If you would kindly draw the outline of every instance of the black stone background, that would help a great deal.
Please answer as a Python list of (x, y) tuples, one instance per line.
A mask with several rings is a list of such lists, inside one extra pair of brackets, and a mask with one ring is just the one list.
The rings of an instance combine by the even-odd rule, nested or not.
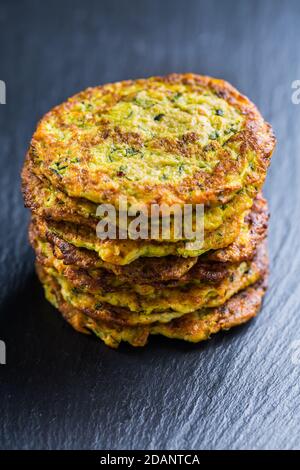
[[(241, 449), (300, 448), (299, 355), (294, 351), (300, 338), (300, 233), (299, 203), (300, 149), (300, 107), (291, 102), (291, 83), (300, 77), (300, 2), (271, 0), (181, 1), (177, 0), (41, 1), (8, 1), (0, 0), (0, 78), (7, 84), (7, 105), (0, 105), (0, 182), (1, 290), (0, 338), (7, 343), (7, 365), (0, 365), (0, 447), (12, 449), (87, 449)], [(195, 346), (153, 337), (146, 348), (137, 350), (124, 345), (117, 351), (109, 349), (92, 337), (86, 337), (73, 331), (44, 299), (42, 291), (34, 273), (33, 254), (28, 244), (26, 230), (29, 215), (22, 205), (19, 175), (27, 145), (38, 119), (53, 106), (81, 89), (110, 81), (183, 71), (191, 71), (227, 79), (253, 100), (273, 126), (278, 138), (278, 144), (265, 189), (272, 214), (269, 237), (272, 266), (270, 285), (262, 313), (249, 324)]]

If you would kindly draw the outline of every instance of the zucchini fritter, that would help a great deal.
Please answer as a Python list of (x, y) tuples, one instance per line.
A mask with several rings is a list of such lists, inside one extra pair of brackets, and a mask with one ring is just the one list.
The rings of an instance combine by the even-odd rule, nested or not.
[(229, 262), (236, 262), (252, 258), (258, 245), (267, 235), (269, 215), (267, 201), (263, 198), (262, 194), (259, 194), (254, 201), (251, 211), (246, 215), (244, 223), (238, 236), (232, 244), (223, 249), (212, 251), (205, 255), (205, 259), (210, 261)]
[[(98, 274), (100, 278), (109, 277), (109, 273), (113, 273), (122, 282), (140, 282), (147, 283), (171, 281), (179, 280), (191, 270), (196, 264), (204, 266), (209, 263), (209, 269), (205, 267), (205, 271), (211, 272), (212, 261), (231, 263), (237, 263), (252, 259), (259, 243), (266, 237), (268, 217), (268, 209), (266, 201), (262, 196), (257, 196), (251, 211), (247, 217), (240, 233), (235, 241), (225, 249), (207, 252), (209, 253), (201, 257), (187, 258), (171, 256), (156, 258), (141, 258), (125, 266), (121, 266), (103, 262), (94, 251), (78, 248), (59, 237), (48, 230), (46, 224), (40, 220), (31, 223), (29, 234), (32, 245), (38, 255), (42, 254), (36, 243), (37, 239), (50, 243), (55, 257), (62, 260), (65, 265), (71, 265), (71, 268), (96, 271), (102, 269), (104, 274)], [(197, 271), (199, 272), (199, 265)]]
[[(97, 204), (91, 202), (81, 198), (72, 198), (68, 196), (63, 192), (52, 186), (45, 178), (41, 179), (34, 174), (30, 169), (33, 165), (28, 162), (23, 169), (23, 194), (26, 207), (30, 208), (34, 214), (39, 217), (59, 221), (69, 222), (82, 226), (86, 225), (95, 231), (100, 218), (96, 216)], [(250, 186), (237, 192), (230, 203), (212, 206), (206, 206), (204, 209), (204, 229), (206, 233), (216, 230), (228, 219), (235, 217), (251, 208), (256, 191), (255, 187)], [(179, 240), (174, 238), (174, 221), (171, 215), (171, 226), (170, 231), (171, 237), (166, 240), (175, 242)], [(193, 230), (195, 230), (195, 217), (193, 217)], [(163, 240), (161, 232), (158, 241)], [(128, 217), (128, 225), (133, 218)], [(149, 229), (148, 239), (152, 237)]]
[[(161, 335), (193, 342), (202, 341), (218, 331), (243, 323), (257, 314), (266, 288), (268, 261), (266, 242), (268, 223), (268, 205), (261, 192), (275, 144), (275, 139), (271, 126), (266, 123), (253, 103), (225, 81), (192, 74), (174, 74), (166, 76), (120, 82), (87, 89), (52, 109), (39, 122), (28, 149), (22, 173), (22, 189), (25, 205), (33, 212), (28, 235), (36, 254), (36, 269), (48, 299), (76, 330), (86, 333), (93, 332), (111, 347), (117, 347), (122, 340), (138, 347), (146, 344), (149, 335)], [(202, 211), (195, 204), (204, 204), (203, 231), (204, 239), (195, 233)], [(116, 216), (116, 224), (110, 238), (103, 240), (98, 235), (105, 223), (109, 233)], [(103, 221), (97, 214), (98, 204), (114, 205), (102, 207)], [(174, 216), (175, 203), (181, 220)], [(191, 231), (196, 240), (189, 240)]]
[(255, 316), (260, 309), (267, 282), (267, 274), (257, 283), (231, 297), (223, 306), (207, 309), (202, 309), (166, 323), (156, 323), (148, 325), (131, 326), (125, 325), (120, 326), (111, 321), (94, 320), (83, 311), (75, 308), (69, 303), (64, 300), (60, 294), (59, 286), (54, 278), (39, 270), (39, 275), (44, 285), (47, 299), (60, 310), (65, 319), (78, 331), (85, 333), (94, 332), (108, 347), (117, 348), (122, 340), (136, 347), (143, 346), (147, 343), (149, 335), (162, 335), (170, 338), (183, 340), (195, 343), (208, 339), (211, 335), (223, 330), (228, 330), (233, 327), (243, 324)]
[(212, 232), (204, 233), (204, 239), (202, 244), (198, 248), (190, 249), (186, 241), (172, 242), (149, 240), (137, 240), (123, 239), (125, 240), (112, 239), (102, 240), (97, 237), (96, 231), (88, 227), (65, 222), (59, 222), (35, 218), (37, 224), (46, 224), (46, 230), (51, 232), (55, 235), (78, 248), (83, 248), (96, 253), (102, 261), (117, 265), (126, 265), (131, 263), (141, 257), (163, 257), (171, 255), (186, 257), (196, 257), (210, 250), (216, 250), (228, 246), (236, 239), (242, 228), (245, 217), (249, 211), (247, 211), (237, 216), (227, 220), (216, 230)]
[(31, 141), (29, 156), (39, 174), (49, 179), (53, 186), (73, 197), (83, 198), (98, 203), (112, 203), (117, 207), (119, 196), (126, 196), (130, 205), (142, 202), (149, 205), (153, 203), (179, 204), (216, 203), (229, 201), (236, 191), (250, 184), (261, 189), (275, 144), (275, 138), (271, 128), (263, 119), (254, 104), (225, 81), (192, 74), (174, 74), (168, 76), (115, 83), (87, 89), (51, 110), (41, 119)]
[[(101, 292), (99, 286), (93, 291), (90, 285), (88, 289), (81, 286), (76, 285), (76, 280), (72, 283), (53, 266), (49, 267), (39, 265), (39, 269), (43, 269), (45, 273), (55, 278), (60, 287), (61, 296), (76, 308), (80, 308), (89, 313), (93, 318), (105, 320), (112, 316), (116, 324), (127, 324), (132, 325), (153, 323), (154, 321), (165, 322), (204, 307), (212, 307), (221, 305), (233, 295), (239, 291), (258, 281), (263, 276), (267, 269), (268, 263), (266, 249), (263, 243), (254, 260), (248, 263), (244, 262), (237, 266), (228, 266), (225, 278), (216, 284), (208, 282), (190, 283), (182, 287), (162, 288), (155, 290), (141, 286), (140, 291), (136, 292), (128, 287), (124, 289), (120, 288), (109, 292)], [(138, 284), (134, 287), (138, 291)]]

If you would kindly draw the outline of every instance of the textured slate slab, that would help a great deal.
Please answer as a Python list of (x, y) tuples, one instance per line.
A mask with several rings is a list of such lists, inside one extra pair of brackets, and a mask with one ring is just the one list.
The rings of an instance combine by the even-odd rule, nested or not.
[[(7, 105), (0, 105), (1, 219), (1, 260), (0, 269), (1, 291), (0, 339), (5, 340), (7, 348), (7, 365), (0, 367), (0, 448), (91, 448), (95, 449), (170, 448), (186, 449), (300, 448), (299, 366), (294, 341), (300, 340), (300, 262), (299, 245), (300, 107), (291, 103), (291, 82), (300, 78), (300, 4), (296, 1), (155, 1), (35, 1), (11, 2), (2, 0), (0, 8), (0, 79), (7, 83)], [(270, 287), (261, 315), (248, 325), (218, 336), (206, 343), (194, 346), (156, 338), (142, 351), (123, 346), (116, 353), (95, 340), (75, 333), (46, 302), (34, 273), (32, 253), (27, 242), (26, 227), (28, 215), (23, 208), (19, 188), (19, 174), (25, 150), (38, 118), (52, 106), (84, 87), (114, 80), (167, 73), (173, 71), (194, 71), (228, 79), (258, 104), (264, 115), (273, 125), (279, 141), (266, 187), (272, 213), (270, 232), (270, 248), (272, 263)]]

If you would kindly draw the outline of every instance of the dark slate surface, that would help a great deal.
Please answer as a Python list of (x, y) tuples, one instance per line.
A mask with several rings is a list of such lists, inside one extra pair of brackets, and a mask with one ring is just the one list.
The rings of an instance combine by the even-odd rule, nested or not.
[[(1, 211), (1, 263), (0, 268), (1, 290), (0, 339), (5, 340), (7, 348), (7, 365), (0, 365), (0, 448), (36, 448), (149, 449), (160, 448), (189, 449), (300, 448), (299, 356), (293, 350), (300, 338), (300, 255), (299, 246), (300, 107), (291, 103), (291, 82), (300, 78), (300, 4), (296, 1), (121, 1), (0, 1), (0, 79), (7, 83), (7, 105), (0, 105)], [(85, 87), (109, 81), (173, 72), (191, 71), (226, 78), (255, 101), (276, 131), (278, 143), (266, 187), (272, 213), (270, 236), (272, 271), (269, 290), (261, 315), (248, 325), (218, 336), (206, 343), (194, 346), (157, 338), (151, 339), (147, 348), (138, 351), (124, 345), (117, 351), (110, 350), (96, 340), (74, 332), (46, 302), (34, 273), (32, 252), (27, 243), (26, 227), (29, 214), (23, 209), (19, 186), (19, 174), (26, 147), (37, 121), (49, 108)]]

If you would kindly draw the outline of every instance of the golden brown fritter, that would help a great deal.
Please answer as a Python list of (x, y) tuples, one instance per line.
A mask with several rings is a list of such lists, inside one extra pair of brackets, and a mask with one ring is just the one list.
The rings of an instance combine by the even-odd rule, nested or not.
[(58, 222), (34, 217), (35, 223), (39, 225), (44, 225), (46, 229), (40, 229), (47, 232), (51, 232), (55, 235), (78, 248), (83, 248), (95, 252), (103, 262), (119, 265), (126, 265), (131, 263), (141, 257), (162, 257), (173, 255), (187, 257), (196, 257), (210, 250), (214, 250), (226, 247), (236, 239), (241, 230), (246, 214), (250, 211), (246, 211), (238, 216), (227, 220), (216, 230), (212, 232), (204, 233), (203, 242), (191, 249), (188, 242), (183, 241), (177, 242), (173, 242), (137, 239), (138, 240), (124, 239), (111, 239), (101, 240), (97, 235), (95, 231), (89, 227), (74, 224), (66, 222)]
[(228, 330), (233, 327), (243, 324), (255, 316), (259, 311), (266, 288), (267, 280), (267, 274), (257, 283), (240, 292), (231, 298), (222, 306), (208, 309), (203, 309), (193, 313), (185, 315), (168, 323), (155, 323), (150, 325), (134, 326), (123, 325), (119, 326), (113, 321), (103, 321), (93, 319), (80, 309), (76, 309), (62, 298), (56, 279), (47, 275), (39, 268), (39, 275), (44, 285), (48, 300), (59, 309), (65, 319), (78, 331), (84, 333), (94, 332), (108, 347), (117, 348), (122, 340), (136, 347), (143, 346), (147, 343), (149, 335), (162, 335), (170, 338), (179, 339), (195, 343), (208, 339), (211, 335), (223, 330)]
[[(202, 281), (207, 282), (215, 283), (220, 281), (226, 277), (227, 270), (229, 263), (225, 263), (205, 261), (198, 259), (195, 265), (176, 280), (173, 279), (161, 281), (154, 277), (151, 281), (137, 277), (134, 283), (129, 282), (133, 280), (121, 276), (117, 276), (111, 271), (101, 268), (94, 268), (86, 269), (73, 265), (66, 265), (60, 258), (56, 257), (54, 252), (50, 243), (44, 241), (37, 237), (32, 226), (30, 229), (30, 238), (31, 244), (35, 251), (38, 262), (47, 267), (55, 266), (58, 271), (71, 281), (75, 282), (78, 287), (82, 286), (94, 290), (104, 290), (108, 292), (113, 290), (117, 287), (125, 288), (129, 285), (133, 285), (138, 289), (143, 285), (149, 285), (156, 289), (166, 287), (176, 287), (185, 285), (194, 281), (198, 283)], [(170, 267), (170, 273), (174, 267), (172, 263)], [(178, 271), (174, 274), (178, 276)], [(182, 270), (185, 267), (181, 266)]]
[[(212, 334), (247, 321), (259, 310), (266, 286), (268, 259), (265, 239), (268, 225), (268, 210), (266, 202), (260, 193), (275, 145), (274, 133), (254, 105), (227, 82), (193, 74), (173, 74), (169, 76), (120, 82), (87, 89), (47, 113), (40, 121), (30, 143), (22, 173), (22, 187), (25, 204), (33, 213), (29, 231), (30, 241), (36, 253), (36, 268), (48, 299), (76, 329), (86, 333), (92, 331), (111, 347), (117, 347), (122, 340), (136, 346), (144, 346), (149, 335), (156, 334), (198, 343)], [(117, 210), (121, 198), (127, 198), (128, 205), (143, 204), (148, 216), (151, 204), (204, 204), (204, 241), (191, 249), (191, 241), (171, 231), (171, 236), (166, 238), (160, 230), (159, 237), (135, 240), (128, 228), (128, 238), (100, 240), (95, 230), (100, 218), (96, 214), (98, 203), (113, 204)], [(195, 230), (195, 209), (193, 205), (193, 226)]]
[(236, 262), (253, 258), (257, 246), (267, 235), (269, 215), (267, 202), (261, 194), (258, 194), (253, 204), (252, 209), (245, 218), (245, 222), (238, 236), (234, 242), (226, 248), (209, 252), (204, 258), (209, 261), (228, 262)]
[[(36, 216), (57, 221), (71, 222), (77, 225), (88, 226), (95, 231), (100, 218), (96, 216), (97, 209), (98, 205), (82, 198), (71, 198), (58, 189), (53, 187), (45, 178), (37, 177), (34, 173), (33, 163), (27, 160), (22, 171), (22, 187), (25, 206), (30, 209)], [(204, 208), (204, 213), (203, 224), (205, 233), (211, 232), (218, 229), (226, 220), (233, 218), (251, 208), (256, 191), (252, 186), (241, 190), (233, 197), (229, 204), (224, 204), (212, 206), (210, 205)], [(175, 242), (184, 239), (184, 234), (178, 235), (174, 238), (174, 218), (171, 214), (170, 219), (171, 224), (169, 241)], [(161, 228), (162, 220), (160, 216), (160, 225), (159, 240), (163, 240)], [(196, 223), (195, 214), (193, 214), (193, 222), (192, 229), (196, 230)], [(127, 216), (127, 226), (135, 218)], [(151, 239), (151, 225), (149, 222), (148, 238)], [(116, 223), (118, 228), (118, 212)], [(130, 231), (128, 235), (130, 239)]]
[(47, 113), (39, 123), (30, 145), (29, 155), (37, 174), (47, 178), (53, 186), (73, 197), (82, 198), (98, 203), (113, 203), (116, 207), (120, 196), (127, 196), (129, 204), (144, 202), (147, 206), (153, 203), (179, 204), (188, 203), (222, 203), (230, 200), (237, 191), (251, 184), (258, 191), (262, 186), (275, 144), (275, 139), (271, 127), (265, 122), (255, 106), (227, 82), (193, 74), (175, 74), (167, 76), (115, 83), (87, 89)]
[[(44, 241), (48, 241), (51, 245), (55, 256), (60, 259), (67, 265), (72, 265), (78, 268), (95, 270), (100, 269), (111, 272), (118, 277), (121, 282), (141, 282), (145, 283), (162, 282), (173, 280), (178, 280), (191, 270), (196, 263), (198, 264), (198, 269), (199, 276), (202, 269), (204, 278), (206, 272), (211, 271), (211, 261), (234, 263), (252, 259), (255, 253), (256, 248), (261, 241), (266, 237), (268, 217), (268, 209), (266, 201), (261, 195), (257, 199), (254, 203), (251, 214), (246, 217), (245, 224), (240, 233), (235, 241), (224, 250), (214, 251), (200, 257), (187, 258), (172, 256), (157, 258), (141, 258), (125, 266), (121, 266), (103, 262), (94, 251), (76, 247), (49, 230), (44, 222), (40, 220), (31, 223), (30, 234), (31, 241), (34, 245), (34, 239), (39, 238)], [(206, 267), (208, 261), (210, 265), (208, 269)], [(215, 271), (221, 271), (220, 267)]]
[(97, 224), (96, 213), (97, 205), (81, 198), (76, 199), (69, 197), (61, 191), (53, 187), (45, 177), (37, 177), (32, 170), (32, 164), (26, 159), (22, 172), (22, 190), (25, 207), (29, 208), (34, 214), (44, 218), (51, 218), (58, 221), (64, 220), (73, 223), (87, 225), (95, 229)]
[(189, 284), (185, 287), (152, 289), (148, 286), (134, 286), (135, 291), (131, 287), (117, 289), (108, 293), (102, 291), (98, 287), (93, 293), (89, 284), (88, 289), (81, 284), (81, 279), (76, 279), (73, 284), (57, 270), (55, 266), (51, 267), (38, 265), (38, 269), (55, 278), (60, 287), (61, 296), (76, 308), (80, 308), (94, 318), (107, 321), (112, 321), (120, 325), (127, 325), (148, 324), (156, 321), (163, 322), (168, 322), (173, 319), (201, 308), (218, 306), (226, 302), (232, 295), (258, 281), (266, 272), (268, 265), (267, 251), (263, 244), (258, 251), (254, 260), (248, 263), (244, 262), (237, 266), (231, 266), (227, 268), (226, 278), (215, 284), (207, 283)]

